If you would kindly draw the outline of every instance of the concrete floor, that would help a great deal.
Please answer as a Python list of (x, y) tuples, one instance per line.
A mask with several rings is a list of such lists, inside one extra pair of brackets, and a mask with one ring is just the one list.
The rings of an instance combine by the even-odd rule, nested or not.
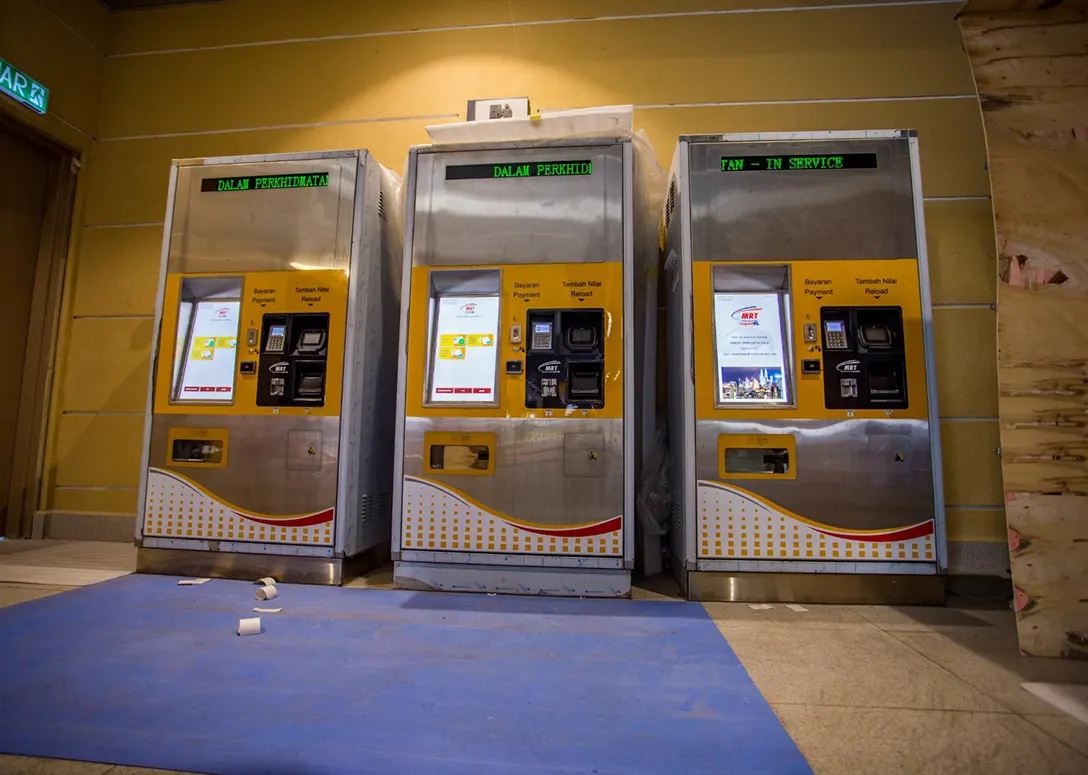
[[(861, 606), (806, 606), (803, 612), (780, 606), (757, 611), (744, 604), (708, 604), (707, 610), (818, 775), (897, 775), (909, 773), (984, 773), (988, 775), (1085, 775), (1088, 771), (1088, 727), (1020, 688), (1022, 682), (1088, 684), (1088, 663), (1019, 657), (1012, 612), (933, 608)], [(167, 771), (0, 755), (0, 774), (9, 775), (153, 775)], [(71, 586), (0, 582), (0, 608), (64, 591)], [(86, 568), (127, 561), (113, 548), (81, 563)], [(637, 597), (669, 602), (667, 585), (652, 584), (638, 590)], [(379, 571), (348, 586), (380, 588), (391, 582), (388, 571)], [(0, 542), (0, 566), (15, 559), (14, 555), (37, 547)], [(89, 547), (67, 544), (69, 553), (91, 552)]]

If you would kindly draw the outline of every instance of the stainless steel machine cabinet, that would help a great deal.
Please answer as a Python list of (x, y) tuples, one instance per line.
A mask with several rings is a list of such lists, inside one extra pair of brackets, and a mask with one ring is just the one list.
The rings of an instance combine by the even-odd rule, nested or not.
[(673, 567), (686, 594), (693, 599), (817, 602), (942, 600), (946, 551), (931, 309), (916, 132), (893, 131), (682, 136), (674, 156), (664, 216), (666, 267), (670, 478), (674, 501), (670, 543)]
[(382, 553), (389, 539), (392, 496), (392, 463), (387, 448), (392, 437), (399, 313), (400, 255), (383, 249), (382, 167), (364, 151), (178, 160), (171, 168), (136, 536), (139, 570), (158, 573), (280, 579), (340, 584), (346, 559)]
[(410, 151), (407, 179), (401, 362), (398, 388), (393, 550), (395, 585), (402, 588), (586, 596), (629, 595), (634, 533), (634, 287), (632, 206), (633, 154), (629, 139), (581, 140), (417, 147)]

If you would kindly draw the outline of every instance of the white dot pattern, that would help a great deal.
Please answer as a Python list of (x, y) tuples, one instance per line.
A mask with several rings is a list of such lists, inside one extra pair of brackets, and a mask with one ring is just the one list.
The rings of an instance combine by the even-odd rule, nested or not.
[[(699, 558), (759, 559), (793, 559), (843, 561), (933, 561), (933, 538), (932, 521), (928, 534), (912, 539), (887, 542), (872, 539), (850, 540), (828, 535), (803, 522), (726, 487), (700, 484), (698, 488), (698, 507), (697, 544)], [(829, 527), (837, 533), (853, 532)]]
[[(444, 489), (406, 477), (404, 481), (404, 501), (402, 509), (402, 547), (406, 549), (448, 551), (452, 550), (531, 554), (566, 555), (622, 556), (622, 528), (590, 536), (565, 536), (543, 535), (522, 529)], [(540, 526), (544, 529), (562, 529), (557, 527)]]
[(275, 526), (252, 520), (223, 503), (212, 498), (173, 475), (151, 469), (148, 476), (143, 533), (146, 536), (292, 544), (332, 545), (333, 517), (323, 523), (307, 526)]

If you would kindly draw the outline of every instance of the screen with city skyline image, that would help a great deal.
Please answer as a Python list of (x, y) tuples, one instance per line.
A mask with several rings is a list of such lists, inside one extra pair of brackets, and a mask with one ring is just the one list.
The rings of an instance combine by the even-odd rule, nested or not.
[(742, 403), (790, 403), (789, 387), (786, 373), (780, 295), (773, 293), (714, 293), (714, 305), (718, 387), (717, 404), (722, 405)]

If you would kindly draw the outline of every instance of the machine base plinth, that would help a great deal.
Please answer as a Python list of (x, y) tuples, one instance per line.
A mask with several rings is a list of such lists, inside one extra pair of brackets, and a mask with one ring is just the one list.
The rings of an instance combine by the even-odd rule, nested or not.
[(399, 589), (424, 591), (475, 592), (511, 594), (580, 597), (629, 597), (631, 592), (631, 576), (629, 570), (555, 568), (516, 566), (493, 566), (469, 564), (450, 564), (407, 562), (395, 562), (394, 567), (394, 586)]
[(686, 588), (688, 599), (700, 601), (761, 603), (856, 604), (891, 605), (943, 605), (945, 601), (945, 579), (937, 575), (834, 574), (788, 573), (747, 573), (688, 571)]
[(153, 548), (140, 547), (137, 554), (137, 572), (165, 575), (253, 580), (269, 575), (279, 582), (330, 585), (338, 585), (381, 562), (384, 552), (369, 551), (350, 558), (299, 556)]

